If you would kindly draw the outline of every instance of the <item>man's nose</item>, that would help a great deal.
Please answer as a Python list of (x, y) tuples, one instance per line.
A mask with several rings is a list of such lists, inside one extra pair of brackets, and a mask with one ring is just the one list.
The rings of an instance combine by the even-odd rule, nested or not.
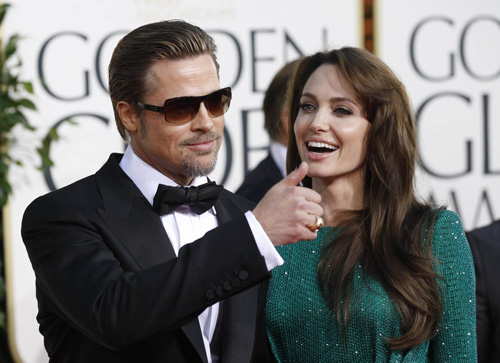
[(195, 117), (191, 122), (191, 127), (194, 131), (201, 130), (205, 131), (209, 131), (213, 128), (214, 124), (214, 117), (210, 115), (209, 111), (206, 107), (204, 102), (201, 102), (200, 105), (198, 112)]

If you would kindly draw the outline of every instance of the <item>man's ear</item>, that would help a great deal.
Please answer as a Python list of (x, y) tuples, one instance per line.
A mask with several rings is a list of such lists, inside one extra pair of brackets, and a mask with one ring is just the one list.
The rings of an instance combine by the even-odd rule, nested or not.
[(123, 101), (119, 101), (116, 106), (116, 109), (120, 117), (122, 123), (127, 130), (131, 133), (136, 132), (138, 129), (140, 120), (138, 115), (134, 106), (127, 102)]
[(276, 141), (277, 141), (281, 143), (286, 146), (288, 143), (289, 121), (288, 111), (285, 107), (281, 112), (280, 117), (281, 115), (279, 122), (281, 123), (280, 128), (281, 132)]
[(288, 136), (289, 118), (288, 110), (289, 109), (285, 108), (281, 111), (281, 115), (280, 120), (283, 132), (283, 133), (286, 137)]

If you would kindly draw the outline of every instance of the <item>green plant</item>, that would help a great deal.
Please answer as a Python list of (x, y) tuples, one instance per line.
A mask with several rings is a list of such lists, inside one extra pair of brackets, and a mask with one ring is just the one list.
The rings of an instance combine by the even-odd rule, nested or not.
[[(23, 111), (26, 110), (36, 110), (34, 103), (25, 96), (33, 94), (33, 87), (31, 82), (21, 81), (19, 73), (23, 63), (17, 55), (18, 43), (20, 39), (19, 34), (14, 34), (4, 43), (0, 38), (0, 207), (5, 206), (12, 189), (7, 177), (10, 163), (20, 164), (20, 161), (13, 159), (9, 153), (9, 147), (16, 142), (11, 132), (14, 127), (22, 127), (30, 131), (34, 131)], [(1, 27), (10, 4), (0, 4), (0, 25)]]
[[(33, 93), (33, 87), (31, 82), (21, 80), (21, 74), (22, 62), (17, 52), (19, 42), (21, 38), (17, 33), (5, 40), (0, 36), (0, 213), (7, 202), (12, 190), (8, 177), (9, 166), (13, 164), (21, 165), (20, 161), (13, 158), (10, 153), (10, 149), (17, 142), (12, 132), (13, 128), (20, 127), (30, 131), (36, 130), (29, 122), (23, 111), (29, 110), (36, 111), (36, 106), (29, 98)], [(6, 328), (5, 299), (5, 278), (3, 248), (3, 224), (0, 233), (0, 362), (12, 362), (12, 358), (9, 352), (8, 347)], [(42, 165), (51, 165), (52, 163), (49, 157), (50, 147), (50, 138), (57, 141), (58, 137), (56, 131), (52, 129), (49, 133), (49, 140), (43, 143), (37, 150), (42, 160)], [(1, 27), (10, 4), (4, 3), (0, 5), (0, 27)], [(0, 217), (0, 225), (2, 220)]]
[[(9, 165), (13, 162), (20, 165), (20, 162), (13, 160), (9, 153), (9, 148), (15, 141), (11, 132), (13, 128), (19, 125), (24, 128), (33, 131), (34, 129), (30, 124), (23, 112), (24, 109), (36, 110), (36, 108), (33, 102), (23, 95), (33, 94), (33, 88), (31, 83), (21, 81), (19, 77), (19, 71), (22, 65), (21, 60), (16, 56), (17, 48), (20, 38), (18, 34), (11, 36), (5, 43), (0, 37), (0, 208), (4, 207), (12, 190), (8, 177)], [(11, 362), (12, 358), (9, 353), (6, 330), (5, 297), (5, 284), (3, 262), (3, 226), (2, 224), (0, 243), (0, 284), (0, 360), (3, 362)], [(5, 3), (0, 5), (0, 26), (2, 25), (8, 9), (10, 5)]]
[[(12, 192), (12, 188), (8, 178), (9, 166), (13, 164), (21, 165), (21, 161), (17, 160), (10, 155), (11, 148), (17, 141), (13, 135), (12, 130), (20, 127), (30, 131), (36, 131), (30, 123), (24, 112), (28, 110), (36, 112), (36, 106), (30, 98), (34, 93), (32, 83), (21, 79), (22, 62), (18, 53), (18, 44), (21, 39), (20, 35), (14, 33), (4, 42), (3, 36), (0, 37), (0, 362), (12, 362), (12, 358), (9, 354), (6, 329), (6, 298), (3, 244), (4, 240), (1, 214)], [(56, 128), (51, 128), (36, 150), (41, 160), (39, 168), (41, 170), (53, 165), (50, 155), (51, 143), (59, 139)], [(1, 29), (10, 4), (4, 2), (0, 7), (0, 27)], [(70, 118), (66, 122), (76, 124)]]

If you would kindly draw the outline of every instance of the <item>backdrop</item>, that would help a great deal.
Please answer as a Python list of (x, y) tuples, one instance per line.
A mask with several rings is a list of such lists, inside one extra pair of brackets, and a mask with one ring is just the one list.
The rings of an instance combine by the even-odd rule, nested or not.
[[(261, 105), (264, 91), (274, 75), (284, 64), (300, 56), (324, 49), (346, 45), (361, 45), (362, 27), (362, 1), (342, 0), (272, 0), (222, 0), (200, 1), (164, 0), (43, 0), (16, 0), (9, 11), (3, 31), (5, 37), (15, 33), (22, 35), (20, 54), (24, 64), (22, 78), (34, 81), (34, 100), (39, 110), (28, 115), (37, 129), (36, 133), (17, 132), (18, 144), (11, 150), (24, 164), (23, 168), (13, 167), (9, 176), (15, 190), (6, 211), (6, 257), (9, 338), (15, 358), (26, 362), (45, 362), (47, 358), (35, 318), (37, 312), (33, 273), (20, 236), (21, 219), (25, 208), (36, 197), (94, 172), (104, 163), (110, 152), (122, 152), (124, 146), (116, 130), (111, 104), (107, 92), (107, 68), (112, 50), (123, 35), (140, 25), (169, 18), (181, 18), (201, 26), (213, 36), (219, 48), (218, 56), (221, 67), (221, 85), (233, 87), (233, 100), (226, 118), (225, 138), (217, 167), (211, 177), (233, 191), (240, 185), (246, 171), (256, 165), (265, 155), (269, 140), (263, 128)], [(41, 164), (35, 151), (51, 127), (56, 127), (61, 139), (53, 144), (51, 156), (56, 165), (42, 173), (35, 167)], [(61, 122), (70, 117), (77, 125)]]
[(466, 230), (489, 224), (492, 220), (500, 218), (500, 92), (500, 0), (459, 1), (447, 0), (434, 1), (430, 0), (375, 0), (375, 35), (376, 53), (394, 69), (406, 86), (415, 109), (419, 129), (422, 166), (417, 186), (423, 197), (448, 206), (459, 214)]
[[(261, 105), (263, 93), (275, 72), (285, 63), (301, 55), (324, 49), (346, 45), (362, 45), (362, 1), (308, 0), (241, 1), (233, 0), (193, 1), (171, 0), (109, 0), (105, 1), (47, 0), (16, 0), (5, 20), (4, 35), (18, 33), (23, 36), (20, 51), (24, 64), (22, 77), (34, 81), (36, 103), (39, 110), (28, 115), (37, 129), (37, 133), (18, 132), (18, 144), (12, 151), (25, 163), (23, 168), (14, 167), (9, 176), (15, 191), (6, 210), (6, 256), (9, 332), (15, 355), (26, 362), (43, 362), (47, 360), (35, 318), (36, 310), (33, 273), (19, 234), (21, 217), (28, 203), (38, 196), (96, 171), (112, 151), (123, 151), (123, 144), (116, 131), (107, 90), (107, 65), (114, 46), (125, 33), (144, 23), (170, 18), (182, 18), (195, 23), (211, 33), (218, 44), (221, 67), (221, 85), (233, 87), (234, 98), (226, 119), (226, 134), (218, 165), (211, 177), (232, 190), (239, 186), (246, 172), (264, 158), (269, 140), (263, 128)], [(422, 167), (418, 172), (417, 190), (425, 199), (446, 204), (460, 215), (466, 230), (485, 225), (500, 217), (500, 75), (500, 2), (496, 0), (459, 1), (449, 0), (374, 0), (376, 53), (393, 68), (406, 85), (416, 112), (420, 136)], [(40, 162), (34, 151), (50, 128), (56, 126), (62, 139), (54, 144), (51, 156), (56, 166), (42, 173), (35, 168)], [(60, 122), (69, 116), (77, 125)]]

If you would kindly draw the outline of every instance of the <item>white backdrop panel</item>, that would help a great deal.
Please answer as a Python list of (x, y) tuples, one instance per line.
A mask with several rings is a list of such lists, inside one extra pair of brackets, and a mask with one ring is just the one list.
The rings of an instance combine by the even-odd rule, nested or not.
[(466, 230), (489, 224), (492, 220), (500, 218), (500, 83), (500, 2), (496, 0), (459, 1), (449, 0), (424, 0), (420, 1), (400, 0), (376, 0), (376, 30), (377, 54), (390, 65), (406, 86), (416, 112), (419, 126), (421, 154), (423, 166), (419, 174), (418, 188), (423, 197), (441, 204), (446, 204), (460, 215)]
[[(9, 218), (6, 231), (9, 331), (15, 355), (24, 362), (45, 362), (47, 358), (35, 318), (36, 308), (33, 273), (20, 236), (21, 218), (25, 208), (34, 198), (49, 191), (50, 186), (58, 188), (96, 171), (108, 157), (109, 152), (123, 152), (123, 144), (116, 130), (107, 90), (107, 67), (113, 47), (124, 34), (142, 24), (172, 18), (181, 18), (199, 25), (213, 35), (219, 48), (218, 56), (221, 67), (221, 85), (233, 87), (233, 102), (226, 116), (226, 135), (217, 167), (211, 177), (234, 191), (242, 182), (245, 171), (255, 166), (265, 155), (269, 140), (263, 128), (261, 105), (264, 91), (276, 71), (288, 61), (319, 50), (346, 45), (360, 45), (362, 13), (361, 1), (341, 0), (251, 0), (218, 0), (204, 1), (160, 0), (86, 0), (14, 0), (5, 22), (4, 37), (17, 32), (23, 36), (19, 52), (24, 62), (22, 78), (34, 82), (37, 111), (28, 114), (37, 130), (35, 134), (18, 130), (18, 144), (11, 150), (24, 164), (23, 168), (13, 167), (9, 178), (15, 189), (5, 216)], [(41, 163), (34, 151), (51, 127), (70, 116), (77, 125), (63, 123), (58, 129), (61, 140), (54, 144), (51, 153), (55, 166), (45, 175), (35, 168)]]

